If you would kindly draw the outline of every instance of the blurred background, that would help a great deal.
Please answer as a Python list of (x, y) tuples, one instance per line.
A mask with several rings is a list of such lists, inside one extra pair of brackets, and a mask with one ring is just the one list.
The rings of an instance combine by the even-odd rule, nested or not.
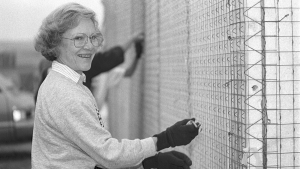
[(43, 19), (52, 11), (57, 7), (68, 2), (77, 2), (94, 10), (97, 14), (98, 20), (101, 28), (103, 17), (103, 6), (101, 0), (53, 0), (49, 1), (41, 0), (9, 0), (11, 1), (0, 0), (0, 88), (0, 169), (27, 169), (31, 168), (30, 161), (31, 138), (33, 123), (34, 99), (33, 97), (40, 80), (40, 73), (38, 67), (39, 62), (44, 57), (34, 50), (34, 39), (41, 24)]

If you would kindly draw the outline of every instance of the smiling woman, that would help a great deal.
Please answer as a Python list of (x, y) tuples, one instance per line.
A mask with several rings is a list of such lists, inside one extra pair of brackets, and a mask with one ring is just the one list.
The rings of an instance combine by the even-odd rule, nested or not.
[[(186, 119), (178, 122), (163, 132), (148, 138), (131, 140), (125, 139), (119, 140), (111, 136), (104, 126), (100, 112), (94, 97), (90, 90), (82, 83), (86, 80), (83, 71), (89, 70), (93, 59), (97, 50), (103, 43), (103, 39), (96, 20), (94, 12), (88, 8), (76, 3), (68, 3), (56, 9), (46, 17), (41, 26), (36, 40), (35, 49), (52, 62), (52, 67), (39, 89), (36, 103), (34, 127), (32, 145), (32, 168), (75, 168), (93, 168), (97, 169), (102, 168), (118, 168), (131, 167), (139, 165), (144, 161), (147, 169), (151, 168), (166, 169), (172, 167), (172, 163), (179, 162), (181, 166), (186, 168), (191, 165), (190, 159), (184, 154), (177, 152), (163, 153), (156, 155), (157, 151), (167, 148), (189, 144), (198, 134), (198, 128), (192, 125), (186, 125), (190, 119)], [(157, 165), (157, 160), (161, 164)]]
[[(101, 38), (94, 12), (84, 6), (74, 3), (69, 3), (58, 8), (48, 15), (43, 22), (36, 40), (35, 49), (52, 62), (52, 68), (40, 88), (37, 97), (35, 122), (34, 127), (32, 147), (32, 168), (69, 168), (75, 166), (79, 168), (93, 168), (97, 165), (107, 168), (118, 168), (124, 166), (133, 166), (139, 164), (144, 158), (156, 154), (154, 139), (150, 138), (142, 140), (124, 140), (120, 143), (117, 139), (112, 138), (110, 133), (105, 129), (96, 103), (91, 91), (82, 84), (85, 77), (82, 72), (90, 69), (93, 58), (97, 50), (101, 45), (103, 41)], [(82, 37), (86, 41), (81, 41)]]
[[(103, 42), (103, 38), (101, 36), (97, 27), (95, 27), (95, 22), (94, 22), (90, 19), (81, 19), (77, 27), (69, 30), (64, 33), (64, 37), (73, 37), (74, 42), (69, 41), (65, 40), (62, 40), (62, 45), (60, 45), (60, 49), (61, 53), (60, 54), (61, 57), (57, 57), (57, 61), (63, 63), (80, 74), (84, 71), (86, 71), (90, 69), (93, 58), (98, 48), (102, 43)], [(97, 32), (99, 37), (94, 39), (90, 38), (91, 37), (96, 37)], [(86, 34), (90, 34), (89, 38)], [(81, 33), (81, 32), (85, 32), (86, 33)]]

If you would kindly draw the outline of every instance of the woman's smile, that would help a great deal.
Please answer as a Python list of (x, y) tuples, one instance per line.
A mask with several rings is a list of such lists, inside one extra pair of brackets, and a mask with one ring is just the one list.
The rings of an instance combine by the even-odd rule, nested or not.
[(78, 54), (79, 57), (84, 58), (92, 58), (92, 54)]

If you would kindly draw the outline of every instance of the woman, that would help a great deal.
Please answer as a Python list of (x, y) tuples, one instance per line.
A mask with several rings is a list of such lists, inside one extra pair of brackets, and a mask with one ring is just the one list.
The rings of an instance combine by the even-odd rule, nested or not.
[[(122, 74), (119, 73), (112, 73), (113, 75), (117, 74), (118, 75), (120, 74), (120, 77), (128, 77), (132, 76), (136, 68), (138, 61), (142, 54), (143, 46), (142, 47), (143, 39), (143, 34), (142, 33), (134, 35), (121, 45), (114, 46), (109, 49), (105, 51), (101, 51), (96, 53), (92, 62), (91, 67), (88, 71), (84, 71), (86, 78), (84, 85), (88, 87), (93, 92), (92, 85), (92, 79), (97, 76), (103, 73), (107, 72), (123, 63), (125, 59), (125, 52), (134, 44), (136, 53), (136, 55), (129, 55), (129, 58), (126, 58), (126, 60), (128, 59), (130, 64), (125, 68), (127, 69), (122, 68)], [(51, 67), (51, 62), (45, 58), (40, 61), (39, 66), (40, 80), (35, 93), (35, 102), (37, 98), (37, 92), (39, 87), (48, 74), (48, 71)], [(134, 60), (131, 63), (130, 60)]]
[(92, 94), (88, 88), (83, 85), (85, 76), (82, 72), (90, 69), (92, 61), (97, 50), (103, 44), (103, 38), (100, 31), (93, 11), (75, 3), (68, 3), (53, 11), (43, 22), (40, 28), (36, 41), (35, 48), (45, 57), (52, 62), (52, 68), (40, 87), (37, 98), (32, 145), (32, 169), (57, 168), (76, 168), (80, 169), (93, 168), (115, 168), (135, 166), (141, 164), (144, 160), (144, 168), (156, 167), (159, 168), (168, 168), (176, 166), (189, 167), (191, 163), (187, 156), (179, 152), (155, 153), (165, 148), (188, 144), (198, 135), (198, 129), (192, 125), (186, 125), (189, 119), (183, 120), (170, 127), (165, 131), (154, 136), (144, 139), (129, 140), (125, 139), (119, 141), (111, 136), (111, 134), (104, 128), (98, 107)]

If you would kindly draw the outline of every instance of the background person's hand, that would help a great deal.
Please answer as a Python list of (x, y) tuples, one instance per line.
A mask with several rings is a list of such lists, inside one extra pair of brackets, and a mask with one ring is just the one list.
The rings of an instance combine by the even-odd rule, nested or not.
[(133, 42), (140, 42), (144, 41), (144, 33), (143, 32), (139, 32), (137, 33), (132, 36)]
[(199, 130), (198, 131), (199, 127), (195, 127), (194, 125), (187, 125), (187, 123), (191, 120), (195, 121), (195, 119), (194, 118), (190, 119), (187, 119), (180, 121), (176, 123), (172, 126), (168, 128), (164, 131), (160, 133), (153, 136), (153, 137), (157, 137), (157, 151), (159, 151), (165, 148), (178, 146), (185, 145), (189, 144), (198, 134)]
[(143, 42), (144, 40), (144, 33), (142, 32), (138, 32), (140, 33), (137, 33), (133, 35), (125, 42), (121, 45), (121, 47), (124, 51), (125, 52), (134, 44), (137, 42)]
[(190, 167), (188, 167), (192, 165), (192, 162), (189, 157), (184, 154), (180, 152), (174, 151), (169, 151), (171, 152), (159, 153), (154, 156), (147, 158), (142, 162), (144, 169), (149, 169), (153, 168), (162, 169), (190, 169)]
[(143, 52), (143, 44), (144, 46), (143, 42), (144, 44), (143, 40), (139, 41), (136, 41), (135, 43), (135, 47), (136, 57), (138, 60), (141, 56)]
[(122, 66), (126, 71), (124, 75), (126, 77), (131, 77), (135, 71), (138, 63), (139, 58), (142, 56), (143, 50), (144, 37), (144, 33), (140, 32), (131, 36), (131, 37), (122, 47), (125, 52), (128, 50), (131, 45), (134, 45), (135, 54), (125, 55), (125, 61)]
[(144, 33), (140, 32), (138, 33), (134, 35), (133, 36), (134, 45), (135, 47), (136, 57), (138, 60), (141, 56), (143, 52), (144, 38)]

